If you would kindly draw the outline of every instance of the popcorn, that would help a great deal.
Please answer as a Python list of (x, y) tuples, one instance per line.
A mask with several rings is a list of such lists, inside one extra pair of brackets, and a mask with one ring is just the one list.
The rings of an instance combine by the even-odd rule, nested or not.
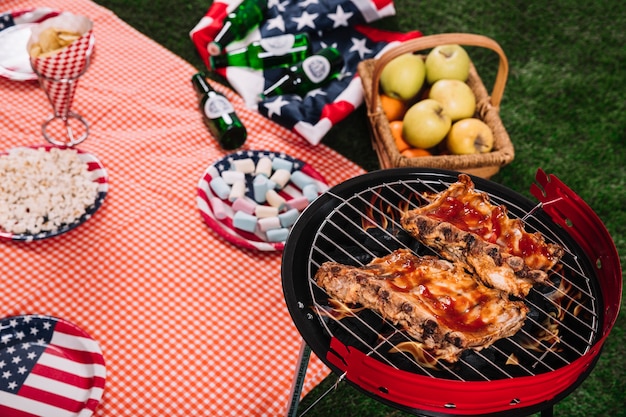
[(46, 231), (56, 231), (60, 226), (74, 222), (83, 215), (88, 207), (94, 204), (98, 193), (98, 184), (94, 181), (86, 163), (80, 159), (76, 150), (70, 149), (51, 148), (47, 151), (43, 148), (14, 148), (4, 155), (0, 155), (0, 226), (4, 231), (16, 234), (28, 233), (33, 234)]

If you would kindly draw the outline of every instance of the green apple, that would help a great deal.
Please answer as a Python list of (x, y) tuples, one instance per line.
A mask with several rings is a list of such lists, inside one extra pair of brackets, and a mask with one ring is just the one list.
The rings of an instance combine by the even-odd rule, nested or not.
[(403, 100), (409, 100), (416, 96), (424, 84), (425, 78), (425, 67), (424, 60), (417, 55), (410, 53), (406, 53), (393, 59), (385, 65), (381, 72), (380, 79), (380, 86), (383, 93), (391, 97)]
[(465, 49), (459, 45), (454, 44), (448, 45), (441, 45), (434, 48), (430, 51), (425, 60), (426, 78), (428, 83), (432, 84), (436, 81), (442, 79), (455, 79), (465, 81), (468, 79), (470, 66), (470, 59)]
[(473, 117), (476, 107), (476, 99), (475, 95), (469, 86), (463, 81), (452, 79), (443, 79), (435, 82), (431, 87), (429, 93), (429, 98), (439, 101), (443, 106), (446, 112), (450, 117), (453, 122), (461, 119)]
[(451, 126), (451, 119), (446, 113), (443, 107), (438, 101), (431, 99), (424, 99), (411, 106), (407, 111), (403, 119), (403, 126), (402, 133), (404, 140), (412, 146), (417, 148), (428, 149), (433, 147), (440, 143), (446, 136)]
[(486, 153), (492, 150), (495, 142), (493, 133), (488, 125), (481, 120), (476, 118), (467, 118), (458, 121), (453, 124), (448, 133), (445, 144), (448, 150), (453, 154), (461, 155), (465, 154)]

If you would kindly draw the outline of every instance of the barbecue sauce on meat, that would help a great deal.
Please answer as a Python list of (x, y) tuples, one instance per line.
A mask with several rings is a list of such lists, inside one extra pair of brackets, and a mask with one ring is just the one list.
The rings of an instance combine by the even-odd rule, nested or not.
[(377, 311), (382, 317), (403, 329), (412, 337), (424, 343), (424, 347), (438, 357), (451, 362), (456, 361), (464, 349), (481, 349), (501, 338), (515, 334), (523, 325), (528, 309), (523, 302), (510, 300), (505, 293), (485, 286), (475, 281), (460, 264), (443, 260), (433, 256), (417, 256), (405, 249), (399, 249), (386, 256), (374, 259), (367, 265), (357, 267), (330, 262), (323, 263), (315, 275), (315, 281), (332, 298), (351, 305), (360, 306)]
[(521, 220), (509, 218), (505, 206), (495, 206), (490, 203), (487, 195), (473, 190), (473, 184), (468, 176), (469, 185), (461, 175), (461, 183), (466, 188), (461, 192), (451, 193), (438, 201), (429, 208), (424, 208), (423, 215), (449, 223), (464, 231), (476, 234), (486, 241), (504, 247), (510, 254), (524, 258), (527, 265), (534, 269), (543, 269), (547, 259), (549, 264), (555, 263), (562, 255), (561, 251), (555, 252), (553, 248), (546, 244), (542, 236), (536, 233), (525, 232)]
[(424, 264), (416, 265), (419, 258), (407, 256), (403, 253), (372, 261), (371, 266), (383, 266), (384, 274), (380, 277), (387, 280), (391, 288), (397, 292), (409, 294), (416, 299), (441, 323), (448, 327), (457, 331), (473, 333), (485, 330), (494, 323), (486, 323), (482, 318), (481, 308), (494, 296), (493, 290), (478, 285), (472, 280), (468, 284), (467, 280), (458, 279), (455, 284), (457, 291), (450, 291), (449, 286), (439, 280), (441, 276), (432, 274), (432, 269), (424, 268)]

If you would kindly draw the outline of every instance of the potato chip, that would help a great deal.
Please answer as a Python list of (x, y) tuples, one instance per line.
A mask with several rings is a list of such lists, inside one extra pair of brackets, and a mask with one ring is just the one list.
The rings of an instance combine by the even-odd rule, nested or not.
[(43, 30), (39, 35), (39, 42), (31, 45), (29, 52), (32, 58), (45, 58), (55, 54), (81, 37), (80, 34), (76, 32), (69, 31), (52, 27), (50, 27)]

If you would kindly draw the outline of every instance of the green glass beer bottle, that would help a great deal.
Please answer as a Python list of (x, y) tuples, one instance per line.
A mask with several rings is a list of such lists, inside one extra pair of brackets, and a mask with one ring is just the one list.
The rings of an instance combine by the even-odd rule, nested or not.
[(211, 56), (215, 56), (221, 54), (229, 43), (234, 41), (243, 39), (252, 29), (263, 21), (267, 7), (267, 0), (243, 0), (232, 12), (227, 15), (223, 22), (223, 26), (213, 40), (206, 48)]
[(210, 68), (220, 68), (229, 66), (248, 67), (255, 69), (260, 69), (276, 67), (290, 66), (302, 61), (311, 54), (311, 46), (308, 34), (304, 33), (300, 34), (287, 34), (265, 38), (254, 42), (245, 47), (236, 49), (217, 56), (209, 56)]
[(246, 140), (247, 136), (247, 132), (244, 126), (236, 114), (232, 105), (226, 97), (212, 88), (206, 79), (203, 73), (198, 73), (192, 76), (192, 83), (200, 98), (200, 108), (203, 113), (204, 119), (211, 132), (223, 149), (228, 150), (233, 150), (242, 146)]
[(344, 64), (344, 60), (341, 54), (336, 48), (327, 47), (310, 56), (300, 63), (288, 68), (283, 76), (275, 83), (262, 92), (262, 98), (286, 94), (295, 94), (303, 96), (308, 92), (322, 85), (338, 76)]

